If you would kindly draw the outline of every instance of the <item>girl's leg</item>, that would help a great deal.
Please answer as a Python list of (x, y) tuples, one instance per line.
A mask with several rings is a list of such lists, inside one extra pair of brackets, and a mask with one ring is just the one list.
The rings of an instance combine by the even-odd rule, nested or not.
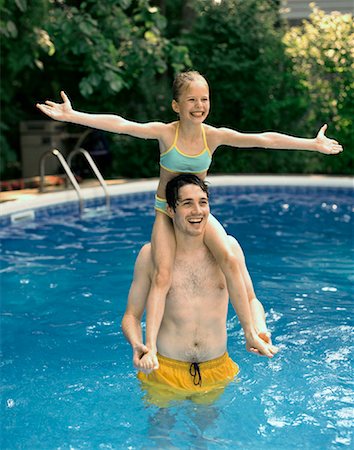
[(157, 368), (156, 347), (157, 336), (161, 323), (164, 312), (166, 297), (171, 285), (173, 265), (174, 264), (176, 244), (174, 230), (172, 222), (168, 215), (156, 210), (156, 218), (153, 228), (151, 240), (154, 269), (146, 305), (146, 345), (150, 351), (146, 358), (144, 356), (141, 362), (145, 369), (150, 369)]
[(251, 309), (241, 266), (245, 263), (233, 249), (230, 241), (224, 229), (218, 221), (211, 215), (210, 215), (206, 230), (204, 241), (207, 246), (217, 261), (225, 276), (231, 302), (237, 314), (245, 334), (247, 349), (254, 348), (264, 355), (271, 356), (264, 341), (257, 336), (253, 322)]

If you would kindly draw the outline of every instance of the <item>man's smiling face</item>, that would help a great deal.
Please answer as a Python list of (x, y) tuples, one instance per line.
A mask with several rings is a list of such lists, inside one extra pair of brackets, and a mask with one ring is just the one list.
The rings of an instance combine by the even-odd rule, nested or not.
[(194, 236), (198, 236), (204, 232), (210, 212), (208, 197), (206, 193), (198, 186), (194, 184), (190, 184), (180, 187), (178, 194), (178, 199), (175, 211), (171, 211), (171, 214), (174, 220), (174, 225), (176, 229), (183, 233)]

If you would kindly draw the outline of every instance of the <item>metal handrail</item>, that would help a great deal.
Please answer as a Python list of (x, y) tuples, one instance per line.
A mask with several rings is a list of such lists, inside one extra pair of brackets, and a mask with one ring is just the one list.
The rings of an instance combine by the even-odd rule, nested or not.
[[(88, 151), (82, 148), (74, 148), (69, 154), (67, 160), (68, 165), (71, 169), (71, 164), (73, 157), (79, 154), (82, 154), (86, 159), (91, 168), (98, 180), (104, 192), (106, 200), (106, 208), (109, 209), (110, 207), (110, 198), (106, 183), (97, 167), (90, 154)], [(70, 168), (70, 172), (72, 173), (71, 170)]]
[(82, 214), (84, 208), (82, 195), (81, 194), (81, 190), (79, 185), (75, 178), (73, 173), (70, 168), (62, 154), (57, 149), (53, 149), (44, 153), (41, 157), (40, 162), (40, 192), (44, 193), (45, 191), (44, 180), (45, 182), (45, 161), (48, 157), (52, 155), (56, 157), (60, 162), (76, 192), (79, 198), (79, 202), (80, 214)]

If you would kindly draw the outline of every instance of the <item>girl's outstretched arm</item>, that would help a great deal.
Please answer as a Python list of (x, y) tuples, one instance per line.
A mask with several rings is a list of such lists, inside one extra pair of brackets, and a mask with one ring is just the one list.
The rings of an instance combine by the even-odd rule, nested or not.
[(64, 103), (56, 103), (51, 101), (47, 101), (43, 104), (37, 104), (36, 107), (49, 117), (55, 120), (73, 123), (111, 132), (125, 134), (140, 138), (149, 139), (161, 139), (164, 130), (166, 126), (164, 123), (157, 122), (139, 123), (127, 120), (117, 115), (109, 114), (92, 114), (80, 112), (73, 109), (70, 101), (64, 91), (60, 91)]
[(342, 147), (336, 140), (325, 137), (325, 132), (327, 128), (327, 123), (321, 127), (321, 128), (315, 138), (302, 138), (276, 132), (252, 133), (241, 133), (231, 129), (225, 128), (214, 129), (212, 134), (215, 134), (215, 146), (224, 145), (245, 148), (254, 147), (276, 149), (303, 150), (316, 151), (328, 155), (337, 154), (343, 151)]

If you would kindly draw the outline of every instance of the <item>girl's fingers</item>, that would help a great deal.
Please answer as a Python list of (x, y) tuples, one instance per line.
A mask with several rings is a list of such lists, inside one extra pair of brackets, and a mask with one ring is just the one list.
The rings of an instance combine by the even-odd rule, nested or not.
[(327, 124), (324, 124), (320, 129), (319, 133), (325, 134), (323, 133), (325, 132), (327, 128)]
[(69, 100), (67, 96), (64, 91), (61, 91), (61, 96), (64, 101), (65, 102), (69, 102)]
[(258, 350), (254, 348), (250, 348), (249, 351), (252, 353), (259, 355), (261, 355), (261, 354)]
[(41, 104), (38, 104), (37, 106), (41, 111), (45, 113), (49, 113), (50, 112), (50, 108), (45, 105)]
[(55, 107), (57, 104), (51, 101), (47, 101), (49, 100), (45, 101), (46, 104), (50, 106)]

